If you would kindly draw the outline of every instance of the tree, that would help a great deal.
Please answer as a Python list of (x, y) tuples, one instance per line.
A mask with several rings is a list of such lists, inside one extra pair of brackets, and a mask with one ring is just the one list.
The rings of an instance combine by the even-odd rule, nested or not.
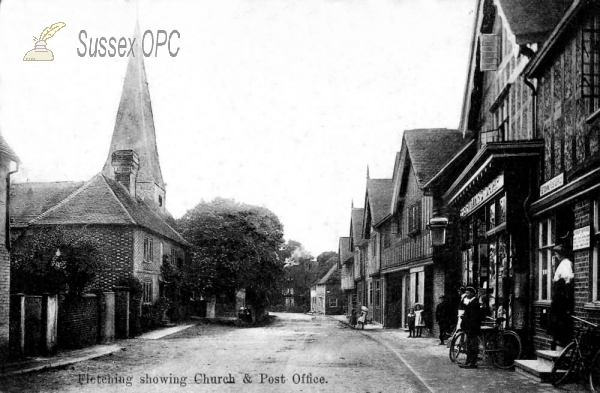
[(84, 228), (72, 229), (61, 227), (37, 228), (28, 230), (13, 243), (11, 255), (11, 292), (23, 292), (28, 294), (59, 293), (79, 294), (90, 286), (103, 264), (105, 257), (97, 240), (90, 231)]
[(279, 256), (283, 243), (283, 227), (276, 215), (266, 208), (239, 203), (229, 199), (217, 198), (210, 202), (202, 202), (186, 213), (177, 223), (182, 235), (192, 244), (191, 263), (188, 272), (189, 280), (201, 294), (209, 295), (223, 293), (237, 289), (246, 289), (246, 299), (257, 309), (263, 308), (268, 301), (268, 297), (276, 288), (275, 284), (283, 273), (284, 262)]

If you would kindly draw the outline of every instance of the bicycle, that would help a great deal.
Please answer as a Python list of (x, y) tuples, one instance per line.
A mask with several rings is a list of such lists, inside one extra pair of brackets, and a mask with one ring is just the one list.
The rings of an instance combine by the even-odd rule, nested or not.
[(583, 323), (578, 329), (573, 341), (566, 346), (554, 363), (550, 377), (550, 381), (553, 386), (557, 387), (564, 383), (570, 376), (586, 372), (588, 372), (589, 384), (592, 391), (600, 391), (600, 351), (599, 347), (600, 337), (600, 326), (575, 316), (570, 316), (574, 319)]
[[(522, 349), (521, 341), (517, 333), (508, 329), (504, 329), (502, 324), (506, 319), (502, 317), (496, 318), (487, 317), (487, 319), (493, 321), (492, 325), (484, 325), (478, 338), (479, 342), (479, 350), (478, 359), (482, 359), (491, 358), (494, 366), (503, 369), (508, 369), (514, 366), (514, 361), (520, 357)], [(451, 361), (463, 365), (466, 361), (467, 348), (466, 347), (466, 336), (464, 332), (460, 331), (455, 334), (450, 344), (449, 357)]]

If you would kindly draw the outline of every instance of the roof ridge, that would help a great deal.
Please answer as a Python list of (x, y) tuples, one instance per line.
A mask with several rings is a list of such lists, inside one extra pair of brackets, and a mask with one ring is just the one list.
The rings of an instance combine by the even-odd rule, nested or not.
[(33, 223), (40, 220), (49, 214), (49, 213), (54, 211), (61, 207), (71, 200), (77, 195), (87, 189), (97, 176), (97, 174), (78, 188), (61, 201), (55, 205), (39, 215), (33, 219), (28, 222)]
[[(97, 174), (100, 175), (109, 190), (109, 191), (113, 196), (119, 205), (127, 215), (133, 224), (140, 225), (131, 215), (127, 209), (123, 204), (110, 185), (106, 180), (106, 176), (100, 172)], [(121, 187), (126, 188), (119, 182), (115, 182)]]

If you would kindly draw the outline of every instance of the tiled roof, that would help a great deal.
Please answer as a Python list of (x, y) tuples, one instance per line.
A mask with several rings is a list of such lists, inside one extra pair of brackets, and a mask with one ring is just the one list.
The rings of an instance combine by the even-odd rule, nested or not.
[(352, 208), (351, 219), (351, 235), (353, 238), (355, 246), (356, 245), (362, 242), (363, 238), (362, 237), (362, 230), (363, 222), (364, 208)]
[(320, 279), (317, 284), (321, 285), (329, 283), (331, 281), (339, 280), (339, 276), (338, 265), (334, 264), (331, 268), (327, 273), (327, 274)]
[[(11, 211), (16, 223), (35, 225), (138, 225), (146, 229), (182, 244), (189, 244), (155, 212), (140, 199), (133, 198), (122, 184), (108, 178), (101, 174), (96, 174), (89, 182), (57, 183), (35, 183), (34, 187), (29, 183), (23, 183), (14, 188), (14, 212), (11, 205)], [(35, 201), (46, 202), (36, 206)]]
[(353, 252), (350, 248), (350, 238), (348, 237), (340, 237), (339, 242), (339, 249), (340, 263), (344, 263), (345, 262), (353, 256)]
[(370, 209), (372, 226), (378, 223), (389, 214), (393, 190), (393, 179), (369, 179), (367, 182), (368, 201)]
[(30, 182), (26, 183), (15, 183), (11, 184), (10, 197), (11, 199), (9, 209), (10, 209), (11, 225), (17, 226), (25, 226), (31, 221), (47, 210), (56, 205), (76, 190), (83, 186), (84, 182)]
[(0, 152), (3, 156), (7, 156), (8, 157), (12, 160), (14, 161), (19, 162), (19, 158), (17, 156), (4, 139), (0, 133)]
[(562, 18), (566, 11), (573, 2), (573, 0), (498, 0), (505, 15), (510, 29), (515, 35), (518, 44), (522, 44), (538, 42), (542, 42)]
[(457, 130), (447, 129), (417, 129), (404, 131), (403, 136), (408, 152), (418, 183), (421, 188), (432, 179), (443, 166), (465, 145), (470, 142), (470, 139), (465, 139), (462, 134)]

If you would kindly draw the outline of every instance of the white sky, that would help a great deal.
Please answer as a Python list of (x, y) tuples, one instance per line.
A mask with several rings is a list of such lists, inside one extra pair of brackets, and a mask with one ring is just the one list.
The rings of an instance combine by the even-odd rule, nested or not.
[[(177, 57), (171, 58), (163, 47), (156, 57), (145, 58), (163, 176), (167, 184), (167, 208), (178, 218), (200, 201), (220, 196), (270, 208), (284, 224), (286, 237), (299, 241), (314, 255), (337, 248), (339, 236), (348, 236), (351, 200), (357, 208), (364, 204), (366, 166), (370, 167), (371, 178), (390, 178), (403, 129), (435, 127), (457, 128), (465, 81), (475, 0), (216, 0), (192, 1), (141, 0), (138, 4), (121, 0), (45, 1), (3, 0), (0, 6), (0, 132), (23, 161), (17, 181), (87, 180), (102, 169), (109, 147), (128, 58), (80, 58), (79, 30), (85, 29), (89, 38), (132, 37), (137, 13), (141, 30), (178, 30), (182, 36), (172, 44), (181, 48)], [(60, 21), (67, 24), (46, 45), (54, 54), (54, 62), (22, 62), (44, 28)]]

